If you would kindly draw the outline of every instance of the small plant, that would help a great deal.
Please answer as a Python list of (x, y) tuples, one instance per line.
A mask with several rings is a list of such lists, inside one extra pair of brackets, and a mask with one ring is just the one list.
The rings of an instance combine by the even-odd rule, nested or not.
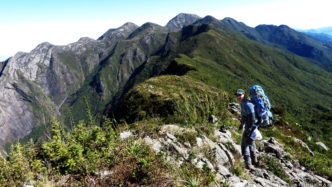
[(231, 167), (231, 171), (234, 175), (238, 176), (242, 176), (244, 173), (244, 167), (241, 165), (240, 156), (237, 155), (234, 157), (235, 161), (232, 165)]
[(192, 145), (196, 144), (196, 138), (198, 134), (195, 130), (185, 130), (177, 132), (174, 134), (178, 141), (183, 144), (183, 143), (188, 142)]
[(208, 158), (210, 162), (211, 162), (215, 163), (216, 159), (216, 148), (214, 147), (215, 148), (210, 149), (212, 148), (203, 148), (203, 152), (206, 158)]
[(222, 187), (230, 187), (230, 185), (228, 181), (226, 179), (225, 182), (222, 183)]
[(202, 170), (205, 172), (210, 172), (211, 170), (211, 168), (205, 163), (204, 162)]
[(289, 183), (291, 182), (289, 177), (288, 175), (282, 167), (280, 163), (279, 163), (277, 159), (267, 156), (264, 155), (264, 156), (259, 157), (259, 161), (260, 159), (268, 168), (272, 173), (280, 178), (285, 181)]
[(187, 182), (187, 185), (185, 186), (190, 187), (198, 187), (199, 186), (198, 183), (198, 179), (194, 178), (190, 178)]
[(195, 153), (191, 151), (189, 153), (188, 159), (190, 160), (194, 160), (196, 157)]
[(181, 182), (180, 186), (186, 185), (185, 186), (191, 185), (204, 186), (208, 186), (214, 182), (216, 173), (211, 171), (207, 164), (204, 164), (202, 169), (197, 168), (197, 167), (190, 162), (184, 161), (180, 167), (175, 169), (178, 174), (178, 176), (182, 179)]

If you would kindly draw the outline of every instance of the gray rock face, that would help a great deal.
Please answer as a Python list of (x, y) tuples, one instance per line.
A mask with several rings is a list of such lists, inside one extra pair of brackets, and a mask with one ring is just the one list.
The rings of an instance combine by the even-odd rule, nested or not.
[(121, 36), (124, 37), (128, 36), (132, 31), (138, 28), (138, 26), (136, 24), (129, 22), (122, 25), (120, 29), (110, 29), (97, 39), (100, 40), (105, 40), (107, 38), (112, 38), (112, 36), (117, 35), (117, 37)]
[[(267, 142), (267, 140), (262, 141), (263, 147), (263, 152), (258, 153), (261, 155), (267, 156), (271, 158), (276, 158), (279, 162), (279, 163), (291, 180), (298, 186), (312, 186), (316, 185), (323, 186), (328, 186), (332, 185), (331, 181), (329, 181), (308, 171), (300, 165), (298, 160), (296, 160), (285, 151), (282, 145), (273, 138), (270, 138)], [(291, 157), (289, 158), (286, 157)]]
[[(249, 172), (245, 178), (245, 179), (235, 175), (231, 171), (232, 166), (237, 162), (242, 162), (240, 145), (236, 144), (233, 140), (230, 131), (226, 130), (225, 134), (216, 129), (212, 139), (205, 136), (197, 136), (195, 142), (187, 142), (183, 143), (178, 139), (179, 135), (183, 134), (187, 132), (196, 133), (194, 129), (183, 128), (175, 125), (163, 125), (159, 133), (160, 138), (144, 136), (143, 141), (146, 144), (151, 146), (156, 153), (164, 153), (164, 155), (169, 155), (165, 158), (171, 164), (179, 166), (185, 161), (189, 161), (198, 168), (209, 167), (211, 171), (216, 172), (216, 183), (226, 183), (232, 186), (255, 186), (259, 187), (268, 186), (273, 186), (277, 187), (282, 186), (292, 186), (281, 179), (270, 171), (266, 167), (262, 165)], [(331, 181), (311, 173), (305, 170), (300, 166), (299, 162), (287, 153), (279, 142), (273, 138), (268, 139), (270, 140), (263, 140), (261, 152), (258, 152), (258, 155), (277, 160), (280, 165), (288, 176), (291, 181), (293, 181), (295, 186), (330, 186), (332, 185)], [(141, 137), (138, 133), (137, 138)], [(234, 159), (240, 157), (240, 159)]]
[(181, 29), (185, 26), (193, 23), (200, 19), (202, 19), (198, 16), (193, 14), (187, 14), (181, 13), (172, 19), (167, 23), (165, 27), (171, 30), (172, 31), (176, 31)]
[[(82, 38), (76, 42), (65, 46), (55, 46), (49, 43), (43, 43), (39, 45), (29, 53), (18, 53), (9, 59), (6, 63), (2, 63), (2, 70), (0, 76), (0, 116), (1, 120), (0, 137), (0, 146), (9, 141), (23, 137), (29, 133), (36, 124), (46, 124), (52, 116), (61, 115), (61, 108), (67, 101), (67, 99), (81, 88), (85, 80), (99, 64), (110, 57), (120, 41), (124, 41), (138, 27), (132, 23), (128, 23), (123, 26), (105, 33), (100, 40), (94, 40), (90, 38)], [(135, 62), (143, 63), (148, 55), (145, 51), (140, 51), (141, 46), (136, 46), (133, 44), (132, 48), (125, 49), (120, 62), (121, 66), (115, 65), (115, 68), (119, 68), (118, 75), (112, 75), (117, 77), (119, 82), (127, 80), (130, 75), (139, 64), (135, 64)], [(141, 43), (149, 42), (142, 38)], [(155, 39), (151, 36), (150, 42)], [(130, 69), (123, 69), (128, 66)]]

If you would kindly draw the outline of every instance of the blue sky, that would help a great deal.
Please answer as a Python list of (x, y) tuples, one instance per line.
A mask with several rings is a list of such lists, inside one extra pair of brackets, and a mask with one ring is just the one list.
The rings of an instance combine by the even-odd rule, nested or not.
[(180, 13), (190, 13), (198, 15), (202, 17), (209, 15), (213, 16), (218, 19), (222, 19), (225, 17), (231, 17), (248, 25), (254, 27), (260, 24), (272, 24), (276, 25), (285, 24), (294, 28), (307, 29), (332, 26), (332, 12), (330, 9), (332, 6), (332, 1), (328, 0), (169, 0), (165, 1), (151, 0), (119, 0), (115, 1), (111, 0), (0, 0), (0, 61), (12, 56), (19, 51), (29, 52), (39, 44), (46, 41), (56, 45), (65, 45), (76, 41), (81, 37), (89, 37), (95, 39), (111, 28), (116, 28), (127, 22), (132, 22), (138, 25), (141, 25), (146, 22), (152, 22), (163, 26), (172, 18)]

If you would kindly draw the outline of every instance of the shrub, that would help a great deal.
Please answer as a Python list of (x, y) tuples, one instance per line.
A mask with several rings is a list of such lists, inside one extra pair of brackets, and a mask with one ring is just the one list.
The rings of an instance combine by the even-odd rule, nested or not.
[(288, 175), (282, 167), (278, 160), (272, 157), (264, 155), (265, 156), (262, 156), (258, 159), (262, 161), (262, 164), (265, 164), (268, 168), (268, 170), (272, 172), (272, 173), (280, 178), (285, 181), (289, 183), (291, 182), (289, 177)]

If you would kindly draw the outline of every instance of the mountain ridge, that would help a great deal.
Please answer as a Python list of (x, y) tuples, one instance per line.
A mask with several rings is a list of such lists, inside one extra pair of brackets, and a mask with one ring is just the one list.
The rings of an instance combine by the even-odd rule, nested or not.
[[(301, 117), (303, 129), (299, 130), (291, 125), (285, 125), (290, 129), (294, 129), (298, 136), (305, 134), (304, 130), (317, 134), (312, 141), (321, 139), (324, 133), (330, 133), (328, 121), (315, 122), (311, 115), (318, 113), (322, 115), (331, 110), (332, 96), (332, 74), (315, 65), (324, 62), (319, 59), (304, 58), (291, 52), (283, 42), (283, 34), (289, 34), (294, 44), (307, 45), (306, 43), (295, 43), (306, 37), (285, 26), (260, 26), (258, 30), (246, 27), (243, 23), (239, 24), (230, 18), (220, 21), (210, 16), (207, 16), (186, 26), (188, 20), (178, 23), (183, 27), (175, 32), (154, 23), (146, 23), (139, 27), (131, 23), (127, 23), (116, 29), (111, 29), (107, 31), (97, 40), (82, 38), (76, 42), (65, 46), (57, 46), (47, 43), (42, 43), (29, 53), (19, 53), (4, 62), (0, 79), (0, 94), (2, 103), (0, 117), (4, 120), (4, 124), (0, 130), (1, 136), (1, 145), (17, 138), (35, 139), (48, 129), (49, 120), (55, 116), (65, 124), (64, 129), (69, 131), (72, 125), (81, 120), (88, 120), (85, 114), (85, 105), (90, 105), (91, 112), (97, 123), (101, 123), (103, 114), (109, 117), (117, 113), (116, 106), (128, 98), (126, 94), (133, 94), (133, 87), (154, 77), (156, 81), (160, 75), (183, 76), (183, 80), (200, 82), (199, 89), (210, 87), (231, 94), (239, 87), (246, 88), (253, 84), (261, 84), (269, 95), (277, 115), (297, 115)], [(207, 115), (223, 110), (212, 107), (216, 105), (202, 105), (217, 97), (211, 95), (204, 98), (204, 92), (194, 91), (190, 95), (185, 95), (186, 91), (181, 91), (179, 95), (161, 97), (166, 100), (159, 100), (163, 92), (158, 91), (148, 99), (155, 98), (161, 109), (153, 109), (152, 104), (143, 109), (135, 102), (122, 106), (126, 108), (123, 113), (130, 115), (130, 111), (137, 111), (132, 116), (138, 115), (138, 120), (155, 116), (161, 116), (162, 109), (170, 109), (175, 112), (168, 116), (168, 121), (195, 122), (199, 119), (207, 121)], [(185, 108), (176, 108), (179, 99), (183, 99)], [(186, 112), (191, 103), (198, 103), (190, 110)], [(145, 92), (141, 92), (139, 99), (146, 96)], [(279, 120), (279, 124), (284, 126), (285, 122)], [(232, 97), (228, 97), (228, 102), (232, 101)], [(179, 118), (175, 114), (183, 114)], [(330, 147), (328, 139), (324, 139)], [(161, 86), (167, 84), (161, 81)], [(279, 35), (273, 36), (274, 31)], [(135, 116), (130, 119), (135, 121)], [(300, 120), (296, 117), (293, 121)]]
[[(54, 60), (59, 61), (63, 61), (67, 67), (78, 70), (74, 74), (76, 77), (76, 81), (71, 80), (70, 82), (68, 77), (67, 80), (69, 84), (75, 84), (72, 82), (81, 82), (77, 85), (82, 85), (83, 82), (78, 80), (88, 75), (86, 72), (92, 72), (94, 68), (99, 63), (103, 61), (105, 62), (119, 45), (118, 41), (123, 40), (129, 40), (136, 36), (135, 31), (138, 35), (141, 29), (145, 38), (141, 41), (150, 41), (149, 38), (154, 36), (145, 35), (145, 32), (164, 32), (163, 40), (162, 43), (166, 43), (167, 28), (152, 23), (148, 23), (144, 24), (140, 27), (134, 24), (129, 22), (116, 29), (111, 29), (106, 32), (97, 40), (86, 38), (82, 38), (76, 42), (62, 47), (57, 46), (47, 43), (43, 43), (37, 46), (32, 52), (32, 54), (36, 52), (42, 52), (41, 53), (49, 51), (48, 61), (44, 66), (50, 66)], [(197, 15), (185, 14), (180, 14), (169, 21), (170, 25), (175, 19), (179, 25), (185, 29), (191, 29), (195, 28), (190, 26), (186, 28), (184, 26), (194, 21), (195, 19), (195, 24), (209, 23), (220, 29), (228, 29), (237, 31), (241, 29), (246, 29), (250, 35), (263, 35), (255, 29), (248, 27), (244, 23), (239, 23), (235, 20), (230, 18), (225, 18), (224, 20), (220, 21), (211, 16), (207, 16), (198, 20)], [(55, 99), (55, 104), (63, 103), (68, 96), (64, 92), (58, 96), (59, 87), (60, 88), (58, 79), (55, 80), (49, 79), (47, 80), (40, 80), (39, 84), (44, 85), (50, 89), (46, 92), (45, 88), (40, 89), (44, 92), (52, 95), (53, 99)], [(75, 55), (82, 55), (85, 51), (90, 50), (97, 52), (89, 59), (84, 58), (91, 63), (83, 64), (78, 66), (71, 63), (74, 62), (76, 63), (81, 61), (80, 57), (75, 57)], [(277, 28), (289, 30), (291, 29), (286, 26), (275, 27), (269, 26), (258, 26), (258, 31), (260, 27), (273, 29)], [(33, 81), (35, 80), (31, 76), (35, 77), (37, 69), (33, 69), (29, 74), (28, 79)], [(60, 75), (56, 75), (53, 70), (50, 70), (46, 77), (56, 77)], [(58, 56), (52, 56), (50, 54), (53, 51), (60, 51)], [(117, 79), (121, 82), (123, 73), (119, 72)], [(12, 58), (22, 58), (23, 54), (29, 54), (27, 53), (21, 53)], [(66, 52), (60, 52), (63, 50), (68, 50), (74, 52), (74, 56)], [(140, 58), (142, 62), (146, 61), (149, 58), (141, 56)], [(147, 56), (153, 55), (150, 49), (146, 48), (149, 55)], [(15, 59), (12, 59), (3, 64), (10, 64)], [(194, 31), (185, 30), (181, 33), (193, 32)], [(130, 54), (140, 54), (141, 52), (137, 51)], [(190, 20), (182, 19), (184, 17), (192, 18)], [(100, 89), (102, 90), (102, 84), (98, 83)], [(269, 39), (267, 37), (263, 37), (265, 41)], [(129, 79), (129, 73), (126, 77), (125, 79)], [(152, 29), (149, 31), (143, 31), (150, 28)], [(5, 65), (2, 72), (6, 71)], [(46, 57), (38, 57), (40, 60)], [(162, 50), (162, 45), (158, 44)], [(127, 71), (129, 70), (122, 69), (122, 71)], [(255, 41), (264, 41), (259, 39)], [(151, 45), (146, 43), (145, 46)], [(234, 26), (226, 26), (230, 24)], [(204, 27), (196, 27), (200, 29)], [(206, 32), (203, 29), (202, 32)], [(8, 74), (14, 74), (12, 72)], [(132, 63), (132, 68), (134, 67)]]
[(285, 25), (276, 26), (274, 25), (259, 25), (254, 28), (252, 28), (242, 23), (240, 23), (233, 19), (231, 20), (226, 18), (226, 19), (220, 21), (222, 22), (230, 27), (234, 32), (240, 33), (244, 35), (248, 38), (263, 44), (269, 45), (273, 45), (280, 48), (280, 47), (291, 52), (304, 57), (307, 57), (313, 60), (312, 62), (318, 65), (331, 73), (331, 57), (332, 43), (328, 42), (324, 42), (311, 37), (305, 34), (298, 32), (291, 28)]

